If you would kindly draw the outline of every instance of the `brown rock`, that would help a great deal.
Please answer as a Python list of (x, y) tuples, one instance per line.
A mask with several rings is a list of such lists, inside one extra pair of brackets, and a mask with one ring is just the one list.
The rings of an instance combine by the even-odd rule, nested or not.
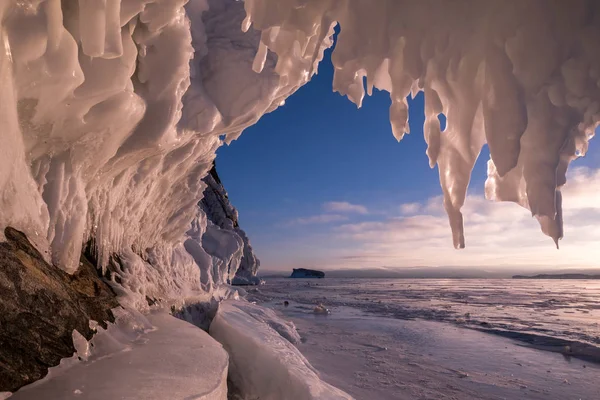
[(40, 253), (33, 247), (24, 234), (8, 226), (5, 231), (7, 242), (0, 243), (0, 391), (14, 391), (21, 387), (45, 376), (48, 368), (59, 364), (61, 358), (72, 356), (75, 350), (72, 341), (72, 333), (74, 328), (89, 340), (94, 332), (89, 326), (89, 320), (96, 320), (101, 326), (106, 327), (105, 321), (115, 321), (111, 309), (118, 306), (115, 294), (107, 284), (100, 278), (96, 269), (82, 254), (79, 270), (72, 276), (58, 268), (45, 262)]

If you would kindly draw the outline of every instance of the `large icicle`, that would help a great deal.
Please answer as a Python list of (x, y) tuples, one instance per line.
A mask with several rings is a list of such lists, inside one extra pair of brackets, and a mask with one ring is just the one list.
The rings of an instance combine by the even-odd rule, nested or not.
[[(600, 3), (593, 0), (564, 1), (560, 0), (502, 1), (460, 0), (451, 2), (399, 0), (382, 0), (375, 3), (369, 0), (245, 0), (247, 16), (244, 26), (277, 33), (261, 43), (277, 54), (287, 76), (295, 76), (287, 58), (291, 51), (307, 50), (335, 20), (342, 27), (332, 59), (335, 67), (333, 88), (360, 106), (364, 95), (363, 77), (366, 77), (368, 93), (375, 87), (388, 91), (391, 97), (390, 120), (395, 137), (400, 140), (408, 130), (406, 96), (420, 90), (425, 90), (425, 136), (431, 165), (438, 165), (445, 206), (450, 222), (456, 247), (464, 247), (462, 215), (460, 210), (464, 202), (471, 171), (483, 145), (488, 143), (491, 154), (486, 197), (498, 201), (514, 201), (527, 208), (537, 217), (544, 232), (556, 241), (562, 237), (561, 191), (569, 161), (584, 153), (600, 117)], [(437, 116), (442, 112), (447, 116), (447, 128), (441, 133)]]

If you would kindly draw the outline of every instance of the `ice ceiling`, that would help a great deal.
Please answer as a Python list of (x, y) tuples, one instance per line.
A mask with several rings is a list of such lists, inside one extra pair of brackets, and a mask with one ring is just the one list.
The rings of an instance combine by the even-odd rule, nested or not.
[[(569, 162), (587, 151), (588, 142), (600, 120), (600, 2), (592, 0), (457, 1), (415, 0), (194, 0), (9, 0), (0, 2), (0, 228), (10, 225), (22, 230), (59, 265), (71, 272), (77, 269), (82, 243), (93, 238), (103, 265), (111, 254), (123, 254), (133, 275), (141, 274), (162, 293), (197, 289), (199, 260), (188, 254), (181, 243), (189, 237), (200, 238), (207, 223), (197, 205), (204, 187), (202, 182), (223, 140), (232, 141), (265, 113), (272, 111), (315, 74), (324, 49), (332, 45), (333, 28), (337, 22), (342, 27), (332, 59), (335, 69), (333, 88), (360, 106), (365, 93), (375, 87), (391, 93), (390, 122), (399, 141), (408, 129), (407, 95), (425, 91), (425, 137), (431, 167), (437, 164), (455, 248), (464, 247), (463, 218), (461, 213), (472, 168), (484, 143), (490, 146), (486, 198), (499, 201), (513, 201), (531, 210), (544, 232), (557, 242), (562, 236), (561, 192)], [(438, 114), (447, 115), (447, 128), (441, 133)]]

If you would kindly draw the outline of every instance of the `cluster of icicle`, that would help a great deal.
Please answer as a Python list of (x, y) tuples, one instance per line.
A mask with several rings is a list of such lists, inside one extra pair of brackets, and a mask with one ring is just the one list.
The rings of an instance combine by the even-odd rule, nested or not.
[[(425, 134), (431, 166), (437, 164), (456, 247), (464, 247), (461, 209), (473, 165), (485, 142), (491, 150), (486, 194), (489, 199), (516, 201), (537, 216), (544, 232), (558, 241), (562, 234), (560, 191), (569, 161), (584, 153), (600, 117), (600, 3), (593, 0), (457, 1), (411, 0), (214, 0), (7, 0), (0, 2), (0, 228), (10, 225), (25, 231), (53, 262), (71, 273), (76, 270), (83, 243), (93, 239), (101, 266), (106, 266), (112, 254), (118, 254), (125, 269), (120, 272), (124, 287), (141, 298), (174, 295), (190, 290), (208, 291), (232, 272), (214, 266), (232, 264), (226, 259), (216, 264), (201, 246), (207, 218), (197, 205), (205, 186), (201, 180), (211, 167), (217, 147), (238, 137), (244, 129), (278, 106), (315, 73), (324, 49), (332, 45), (333, 26), (342, 26), (333, 58), (336, 70), (333, 87), (360, 106), (364, 93), (363, 77), (369, 94), (374, 86), (391, 93), (390, 120), (397, 140), (408, 130), (407, 95), (425, 90), (426, 108)], [(438, 114), (447, 115), (447, 128), (441, 133)], [(190, 239), (197, 242), (191, 255), (183, 244)]]
[[(213, 164), (216, 150), (224, 141), (235, 140), (244, 129), (275, 108), (311, 77), (309, 72), (293, 82), (287, 82), (275, 72), (275, 54), (265, 58), (260, 75), (252, 70), (261, 32), (242, 32), (241, 27), (245, 15), (243, 3), (232, 0), (8, 0), (0, 2), (0, 230), (9, 225), (24, 231), (53, 263), (72, 273), (78, 268), (82, 245), (91, 240), (97, 248), (99, 263), (106, 269), (112, 255), (117, 255), (120, 266), (112, 271), (127, 296), (140, 308), (146, 298), (182, 297), (211, 292), (215, 286), (233, 279), (243, 249), (237, 248), (204, 251), (202, 239), (208, 227), (205, 213), (197, 206), (206, 185), (201, 181)], [(330, 41), (324, 40), (314, 48), (314, 54), (287, 59), (297, 65), (317, 64)]]
[[(293, 61), (297, 55), (312, 51), (314, 38), (324, 39), (334, 24), (339, 23), (341, 29), (332, 58), (335, 69), (333, 88), (360, 107), (365, 93), (364, 80), (369, 94), (376, 88), (389, 92), (391, 97), (390, 120), (395, 137), (399, 140), (408, 132), (408, 94), (425, 91), (425, 139), (428, 145), (427, 154), (432, 167), (437, 164), (455, 247), (464, 248), (462, 207), (473, 167), (483, 145), (487, 143), (491, 154), (485, 191), (487, 199), (515, 202), (529, 209), (539, 221), (543, 232), (558, 242), (562, 235), (561, 198), (560, 187), (565, 184), (565, 175), (570, 161), (584, 154), (600, 117), (600, 2), (593, 0), (532, 0), (522, 1), (462, 0), (442, 2), (434, 0), (245, 0), (247, 15), (243, 29), (251, 27), (262, 31), (261, 46), (256, 56), (255, 66), (262, 64), (267, 48), (278, 55), (278, 72), (292, 80), (297, 78), (298, 70)], [(442, 112), (447, 118), (447, 126), (442, 133), (438, 117)]]

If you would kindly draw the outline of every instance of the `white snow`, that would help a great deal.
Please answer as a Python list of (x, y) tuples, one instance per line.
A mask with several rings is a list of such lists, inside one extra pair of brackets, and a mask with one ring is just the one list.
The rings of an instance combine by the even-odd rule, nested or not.
[(276, 400), (325, 399), (353, 399), (349, 395), (321, 380), (314, 369), (291, 342), (280, 334), (297, 337), (297, 333), (290, 334), (290, 325), (279, 318), (270, 310), (241, 301), (227, 300), (222, 302), (210, 327), (210, 334), (224, 346), (230, 357), (229, 377), (247, 399)]
[[(76, 270), (83, 242), (93, 238), (103, 268), (115, 253), (123, 263), (113, 278), (127, 304), (144, 309), (145, 297), (175, 299), (209, 292), (231, 279), (242, 261), (244, 237), (210, 225), (197, 205), (205, 186), (202, 182), (219, 146), (236, 138), (264, 114), (274, 110), (315, 73), (324, 49), (331, 45), (334, 24), (340, 23), (341, 31), (333, 57), (335, 72), (333, 88), (361, 106), (366, 76), (368, 94), (374, 87), (391, 92), (390, 119), (395, 137), (401, 139), (408, 129), (407, 95), (425, 90), (425, 137), (431, 166), (437, 165), (456, 248), (464, 246), (462, 207), (473, 166), (485, 142), (491, 150), (485, 194), (489, 199), (512, 201), (530, 209), (540, 222), (543, 231), (557, 241), (562, 235), (561, 188), (569, 162), (585, 152), (600, 116), (600, 2), (532, 0), (525, 2), (406, 0), (245, 0), (108, 0), (104, 1), (8, 0), (0, 4), (0, 232), (9, 225), (24, 231), (49, 259), (70, 273)], [(441, 133), (438, 114), (447, 115), (447, 128)]]
[(91, 348), (84, 339), (76, 341), (77, 354), (82, 360), (75, 358), (62, 360), (61, 365), (50, 369), (49, 375), (42, 380), (23, 388), (11, 396), (10, 400), (65, 399), (75, 398), (84, 400), (129, 399), (162, 400), (166, 399), (227, 400), (227, 382), (228, 356), (221, 345), (202, 330), (195, 326), (164, 313), (149, 314), (147, 318), (132, 310), (125, 312), (121, 310), (118, 314), (118, 322), (105, 330), (98, 328), (100, 332), (91, 340)]

